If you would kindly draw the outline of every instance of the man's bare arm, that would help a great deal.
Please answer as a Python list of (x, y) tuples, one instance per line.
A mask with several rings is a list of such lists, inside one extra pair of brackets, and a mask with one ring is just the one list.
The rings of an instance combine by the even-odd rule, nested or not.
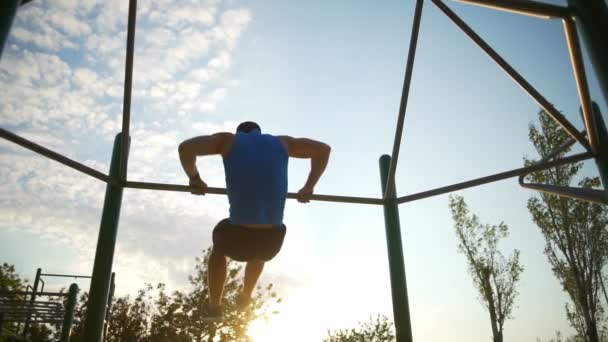
[(196, 167), (196, 157), (201, 156), (222, 154), (226, 153), (227, 148), (229, 145), (233, 136), (231, 133), (217, 133), (212, 135), (202, 136), (197, 137), (186, 140), (179, 145), (178, 150), (181, 164), (190, 181), (190, 185), (193, 186), (206, 187), (206, 185), (200, 178), (200, 176)]
[(306, 138), (295, 138), (287, 136), (279, 137), (286, 147), (289, 156), (296, 158), (306, 158), (311, 159), (311, 167), (310, 172), (304, 186), (298, 193), (300, 196), (299, 200), (302, 202), (309, 202), (305, 197), (312, 194), (317, 183), (327, 166), (331, 150), (330, 146), (322, 142)]

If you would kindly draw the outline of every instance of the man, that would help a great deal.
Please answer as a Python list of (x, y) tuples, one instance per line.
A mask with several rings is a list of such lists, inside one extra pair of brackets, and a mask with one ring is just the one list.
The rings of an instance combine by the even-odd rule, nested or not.
[(211, 319), (220, 318), (224, 284), (227, 276), (227, 266), (226, 257), (239, 261), (246, 262), (244, 282), (238, 305), (243, 308), (247, 307), (251, 299), (252, 292), (266, 262), (275, 257), (281, 248), (286, 231), (283, 218), (287, 189), (288, 157), (311, 159), (311, 169), (305, 184), (297, 194), (298, 201), (302, 203), (308, 202), (318, 181), (325, 169), (329, 159), (330, 147), (326, 144), (310, 139), (262, 134), (259, 125), (254, 122), (243, 122), (237, 127), (236, 134), (228, 133), (217, 133), (212, 135), (196, 137), (182, 142), (179, 146), (179, 153), (182, 166), (189, 179), (193, 194), (204, 195), (207, 187), (206, 183), (202, 180), (195, 164), (197, 156), (222, 155), (230, 210), (230, 217), (219, 222), (213, 232), (213, 245), (208, 264), (208, 276), (209, 298), (207, 310)]

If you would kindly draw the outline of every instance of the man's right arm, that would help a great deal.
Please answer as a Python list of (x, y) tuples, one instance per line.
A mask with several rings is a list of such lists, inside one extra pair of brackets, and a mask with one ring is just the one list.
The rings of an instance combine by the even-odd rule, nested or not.
[(286, 148), (287, 152), (290, 157), (311, 159), (311, 169), (305, 184), (302, 189), (298, 193), (298, 201), (303, 202), (309, 202), (309, 196), (314, 192), (314, 188), (326, 168), (331, 150), (330, 146), (322, 142), (306, 138), (295, 138), (288, 136), (279, 136), (280, 139)]

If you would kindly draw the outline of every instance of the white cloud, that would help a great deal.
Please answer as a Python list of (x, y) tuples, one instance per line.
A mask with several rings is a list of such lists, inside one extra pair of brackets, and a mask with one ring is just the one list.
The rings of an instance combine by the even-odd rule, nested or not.
[(213, 35), (216, 40), (225, 44), (229, 48), (234, 48), (240, 36), (251, 20), (251, 14), (249, 10), (245, 9), (237, 9), (235, 10), (227, 10), (221, 15), (220, 25), (214, 28)]
[(51, 13), (47, 14), (49, 22), (53, 25), (69, 35), (74, 36), (81, 36), (86, 35), (91, 33), (91, 28), (86, 22), (79, 19), (75, 16), (75, 13), (70, 13), (70, 11), (52, 11)]
[[(0, 123), (27, 138), (107, 173), (112, 141), (122, 125), (122, 102), (128, 2), (120, 0), (102, 1), (78, 1), (58, 0), (51, 2), (33, 2), (21, 11), (12, 30), (10, 49), (5, 50), (0, 69)], [(129, 165), (129, 179), (184, 184), (187, 180), (179, 164), (177, 146), (184, 138), (210, 131), (234, 131), (235, 122), (190, 121), (204, 112), (213, 111), (228, 95), (229, 82), (225, 78), (232, 64), (235, 45), (250, 19), (248, 10), (219, 12), (219, 1), (188, 0), (175, 4), (173, 0), (142, 1), (139, 5), (136, 41), (131, 133), (132, 141)], [(0, 250), (3, 231), (10, 229), (35, 234), (48, 241), (69, 246), (82, 256), (76, 263), (79, 269), (87, 270), (94, 250), (105, 186), (103, 182), (8, 143), (0, 147)], [(122, 232), (117, 251), (116, 269), (125, 274), (137, 264), (141, 272), (131, 272), (133, 282), (173, 280), (191, 270), (194, 256), (210, 244), (210, 233), (213, 226), (227, 211), (226, 197), (210, 195), (202, 198), (185, 193), (163, 192), (126, 189), (121, 222)], [(223, 172), (219, 159), (209, 158), (199, 162), (200, 171), (211, 186), (223, 186)], [(163, 274), (157, 280), (152, 274)]]

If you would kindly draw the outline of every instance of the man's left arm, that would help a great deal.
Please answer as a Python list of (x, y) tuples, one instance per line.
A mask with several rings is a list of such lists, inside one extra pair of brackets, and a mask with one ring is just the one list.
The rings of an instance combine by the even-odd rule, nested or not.
[(186, 174), (190, 180), (190, 186), (201, 188), (200, 191), (194, 191), (191, 193), (204, 195), (207, 186), (201, 178), (196, 166), (196, 157), (201, 156), (223, 154), (225, 153), (226, 147), (233, 136), (231, 133), (216, 133), (216, 134), (192, 138), (184, 141), (179, 145), (178, 150), (181, 164)]

